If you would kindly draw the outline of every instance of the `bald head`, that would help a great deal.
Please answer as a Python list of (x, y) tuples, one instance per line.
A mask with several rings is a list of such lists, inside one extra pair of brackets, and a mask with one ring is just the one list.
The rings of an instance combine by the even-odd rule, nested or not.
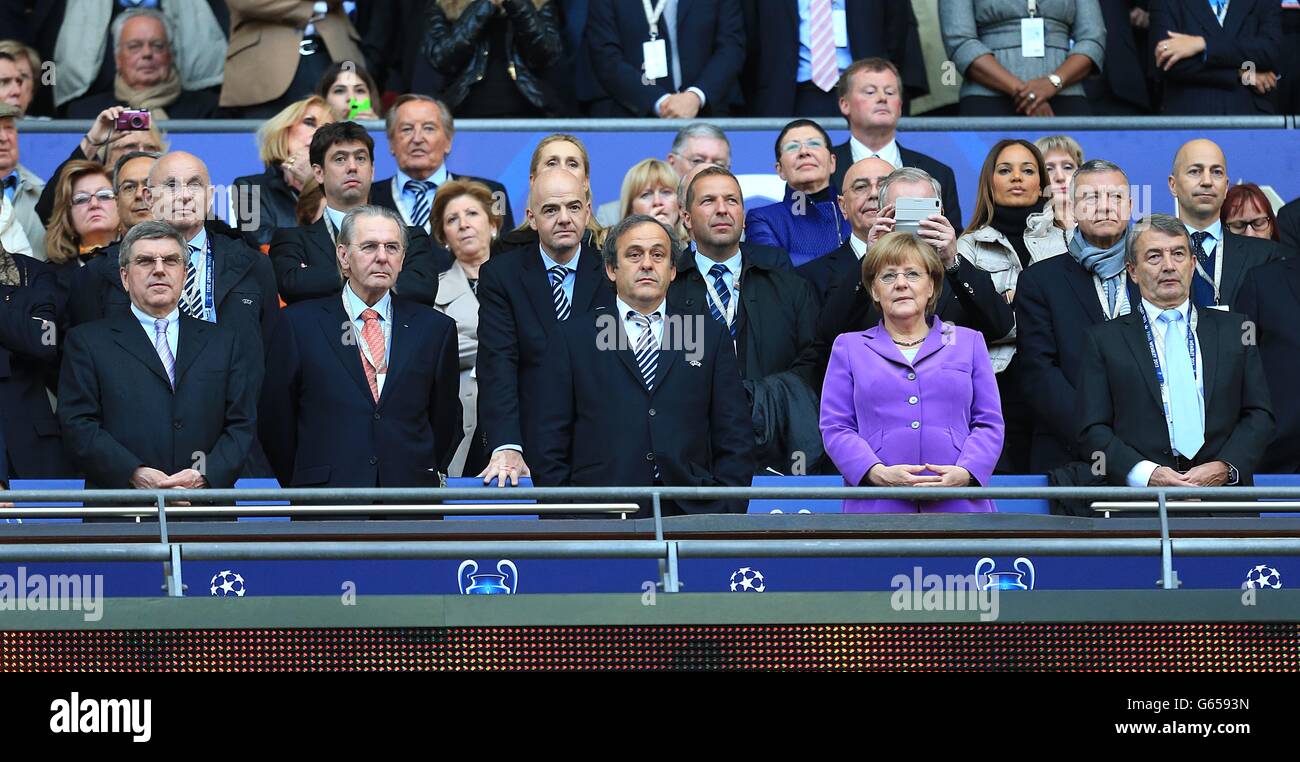
[(529, 225), (538, 232), (539, 240), (544, 251), (559, 264), (565, 264), (577, 253), (590, 213), (590, 206), (587, 201), (584, 181), (564, 169), (550, 169), (539, 174), (534, 178), (531, 190), (527, 218)]
[(1179, 219), (1197, 229), (1203, 229), (1211, 225), (1218, 217), (1227, 192), (1228, 180), (1225, 157), (1220, 147), (1212, 141), (1205, 139), (1197, 139), (1188, 142), (1181, 147), (1175, 156), (1173, 169), (1168, 181), (1170, 192), (1177, 199)]
[(881, 181), (894, 171), (893, 164), (874, 156), (854, 163), (845, 174), (842, 185), (842, 192), (839, 199), (841, 210), (850, 223), (855, 234), (862, 242), (867, 240), (868, 232), (874, 223), (880, 209), (879, 190)]
[(208, 213), (212, 192), (208, 170), (204, 162), (192, 154), (181, 151), (167, 153), (155, 163), (149, 173), (148, 191), (152, 217), (157, 220), (168, 222), (178, 229), (187, 239), (192, 239), (202, 227)]

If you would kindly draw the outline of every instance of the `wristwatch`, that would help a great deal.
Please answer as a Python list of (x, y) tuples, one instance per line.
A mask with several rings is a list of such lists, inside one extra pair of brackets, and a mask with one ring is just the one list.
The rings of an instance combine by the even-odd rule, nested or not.
[(1063, 80), (1059, 75), (1052, 73), (1046, 77), (1058, 92), (1063, 86)]

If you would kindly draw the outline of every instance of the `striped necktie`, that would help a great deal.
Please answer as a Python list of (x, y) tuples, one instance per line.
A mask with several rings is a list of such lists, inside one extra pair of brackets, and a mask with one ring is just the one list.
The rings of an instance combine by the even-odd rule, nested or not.
[(431, 208), (430, 196), (435, 187), (434, 183), (428, 181), (408, 180), (404, 187), (405, 191), (414, 195), (414, 200), (411, 207), (411, 225), (422, 227), (427, 223)]
[(199, 251), (197, 247), (190, 245), (191, 257), (188, 263), (186, 277), (184, 282), (180, 304), (181, 311), (188, 316), (198, 319), (205, 319), (204, 298), (200, 287), (197, 269), (194, 265), (193, 254)]
[(634, 350), (636, 361), (648, 390), (653, 390), (656, 379), (659, 344), (655, 338), (651, 323), (661, 320), (661, 315), (657, 312), (648, 316), (629, 309), (626, 316), (627, 320), (640, 326), (640, 333), (637, 338)]
[(562, 265), (557, 265), (548, 269), (548, 274), (553, 294), (553, 298), (557, 321), (563, 322), (567, 320), (571, 312), (571, 304), (563, 288), (564, 282), (570, 269)]
[(171, 351), (167, 336), (168, 321), (164, 319), (154, 319), (155, 333), (155, 347), (161, 361), (174, 390), (175, 387), (175, 360)]
[(736, 326), (734, 320), (729, 326), (724, 315), (731, 302), (732, 294), (726, 283), (724, 276), (730, 272), (729, 268), (720, 263), (712, 266), (709, 271), (709, 276), (713, 278), (713, 284), (720, 304), (715, 303), (712, 298), (708, 299), (710, 313), (713, 318), (728, 328), (732, 336), (736, 336)]
[(839, 80), (839, 70), (836, 58), (836, 50), (832, 9), (832, 0), (810, 0), (809, 13), (811, 68), (812, 83), (825, 92), (830, 92)]

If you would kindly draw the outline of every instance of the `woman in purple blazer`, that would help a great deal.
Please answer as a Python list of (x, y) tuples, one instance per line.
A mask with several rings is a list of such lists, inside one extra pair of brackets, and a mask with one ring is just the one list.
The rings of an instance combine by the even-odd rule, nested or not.
[[(863, 259), (863, 282), (884, 316), (880, 324), (864, 332), (841, 334), (834, 343), (822, 392), (820, 427), (827, 452), (849, 486), (986, 486), (1001, 453), (1004, 431), (998, 387), (983, 337), (976, 331), (944, 323), (932, 316), (941, 291), (943, 270), (935, 251), (921, 237), (898, 231), (876, 241)], [(993, 512), (992, 501), (845, 500), (843, 512)]]

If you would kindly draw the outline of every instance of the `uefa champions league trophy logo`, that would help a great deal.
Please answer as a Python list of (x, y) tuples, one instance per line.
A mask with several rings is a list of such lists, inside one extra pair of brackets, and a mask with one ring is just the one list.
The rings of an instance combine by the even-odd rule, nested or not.
[(476, 561), (467, 559), (460, 564), (457, 573), (458, 586), (463, 595), (515, 594), (518, 586), (518, 569), (510, 559), (499, 560), (496, 567), (498, 573), (474, 573), (479, 569)]
[[(980, 590), (1034, 590), (1036, 573), (1033, 563), (1028, 558), (1022, 557), (1016, 558), (1013, 563), (1013, 567), (1017, 571), (993, 571), (995, 567), (994, 561), (988, 557), (983, 557), (977, 563), (975, 569), (976, 583)], [(1028, 574), (1028, 585), (1022, 580)]]

